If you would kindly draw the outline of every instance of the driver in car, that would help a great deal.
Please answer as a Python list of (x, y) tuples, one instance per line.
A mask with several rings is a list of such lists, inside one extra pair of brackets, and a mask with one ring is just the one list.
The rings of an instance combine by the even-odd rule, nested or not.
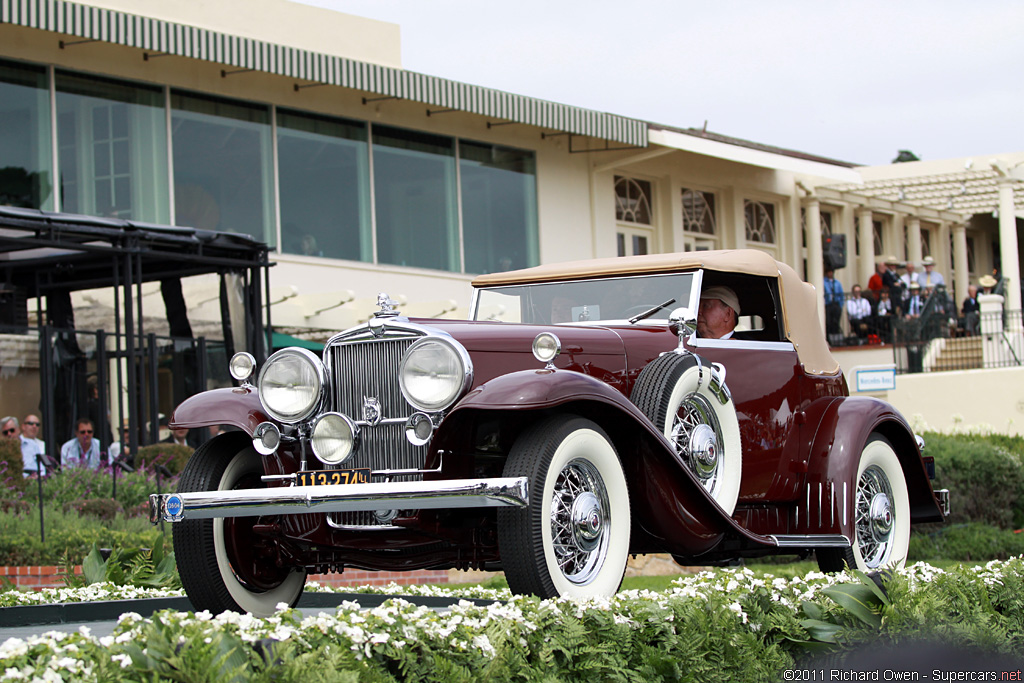
[(730, 339), (737, 324), (740, 308), (737, 295), (731, 288), (723, 286), (715, 286), (704, 290), (701, 294), (697, 318), (697, 334), (699, 338), (718, 339)]

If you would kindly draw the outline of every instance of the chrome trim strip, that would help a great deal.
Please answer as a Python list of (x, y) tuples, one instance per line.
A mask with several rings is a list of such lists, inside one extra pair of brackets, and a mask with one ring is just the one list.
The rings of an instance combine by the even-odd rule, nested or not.
[[(150, 496), (150, 519), (154, 524), (161, 520), (173, 522), (189, 519), (199, 519), (322, 512), (369, 511), (392, 508), (403, 509), (438, 509), (492, 507), (526, 507), (528, 498), (528, 485), (526, 477), (471, 480), (424, 481), (248, 489), (170, 494), (154, 494)], [(181, 511), (173, 514), (167, 511), (167, 500), (174, 497), (175, 507)]]
[(851, 543), (848, 538), (840, 534), (816, 535), (787, 535), (780, 534), (767, 536), (774, 541), (777, 547), (784, 548), (847, 548), (851, 547)]
[(791, 342), (758, 341), (733, 338), (727, 339), (712, 339), (700, 338), (695, 335), (688, 339), (687, 343), (696, 348), (707, 348), (740, 349), (785, 352), (795, 352), (795, 348)]

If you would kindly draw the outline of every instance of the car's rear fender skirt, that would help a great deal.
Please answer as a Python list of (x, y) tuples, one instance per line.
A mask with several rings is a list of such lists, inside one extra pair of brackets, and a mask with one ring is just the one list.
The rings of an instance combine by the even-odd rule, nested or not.
[(241, 387), (215, 389), (191, 396), (184, 401), (175, 409), (170, 421), (171, 427), (196, 428), (214, 425), (231, 425), (240, 429), (252, 436), (257, 425), (268, 419), (254, 387), (245, 386)]
[(794, 533), (841, 533), (852, 538), (855, 483), (862, 451), (873, 434), (881, 435), (892, 445), (905, 475), (909, 494), (912, 523), (943, 521), (944, 517), (935, 499), (913, 431), (903, 416), (888, 403), (869, 397), (845, 397), (830, 400), (817, 426), (809, 452), (807, 477), (803, 492), (798, 495), (794, 523)]
[(468, 394), (446, 418), (431, 448), (457, 453), (464, 450), (455, 444), (474, 431), (476, 425), (485, 420), (496, 421), (500, 430), (517, 434), (528, 424), (556, 412), (584, 416), (594, 421), (606, 431), (620, 456), (630, 490), (634, 525), (665, 551), (680, 555), (696, 555), (712, 549), (726, 534), (743, 536), (751, 545), (770, 545), (771, 541), (739, 527), (712, 499), (691, 473), (673, 447), (640, 410), (616, 389), (602, 381), (577, 372), (562, 370), (537, 370), (512, 373), (487, 382)]

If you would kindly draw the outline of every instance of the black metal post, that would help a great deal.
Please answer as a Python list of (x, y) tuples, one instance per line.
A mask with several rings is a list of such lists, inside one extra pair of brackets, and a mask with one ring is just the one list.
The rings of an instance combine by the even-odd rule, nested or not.
[(45, 528), (44, 521), (43, 498), (43, 487), (41, 469), (40, 465), (41, 455), (37, 453), (37, 461), (36, 465), (38, 489), (38, 501), (40, 521), (40, 530), (41, 542), (45, 544)]

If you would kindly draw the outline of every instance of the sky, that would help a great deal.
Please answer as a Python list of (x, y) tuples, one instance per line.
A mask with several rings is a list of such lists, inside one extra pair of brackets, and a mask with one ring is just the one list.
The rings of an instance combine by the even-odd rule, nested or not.
[(954, 1), (930, 0), (831, 2), (824, 0), (711, 0), (556, 1), (528, 0), (501, 3), (484, 0), (298, 0), (305, 3), (400, 25), (403, 66), (406, 70), (676, 127), (706, 129), (719, 134), (864, 165), (888, 164), (905, 148), (924, 160), (1024, 151), (1019, 120), (1023, 111), (1024, 3), (1013, 0)]

